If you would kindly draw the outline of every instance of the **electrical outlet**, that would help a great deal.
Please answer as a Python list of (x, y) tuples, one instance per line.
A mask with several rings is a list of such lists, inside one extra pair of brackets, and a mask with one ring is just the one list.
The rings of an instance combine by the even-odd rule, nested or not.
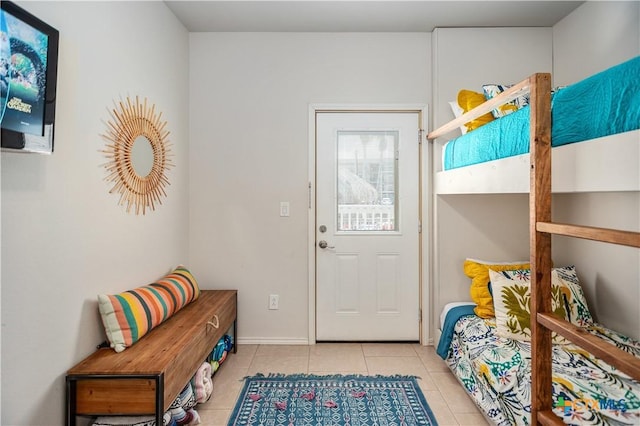
[(269, 296), (269, 310), (278, 310), (279, 308), (279, 295), (275, 295), (273, 294)]

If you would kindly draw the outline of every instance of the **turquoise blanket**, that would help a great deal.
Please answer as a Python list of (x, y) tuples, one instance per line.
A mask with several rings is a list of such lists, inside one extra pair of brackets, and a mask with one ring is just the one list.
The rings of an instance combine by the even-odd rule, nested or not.
[(442, 326), (442, 332), (436, 352), (442, 359), (446, 360), (448, 357), (455, 326), (458, 320), (464, 316), (475, 315), (474, 311), (475, 305), (465, 305), (461, 306), (455, 307), (448, 311), (443, 325)]
[[(640, 55), (630, 60), (601, 72), (574, 84), (556, 91), (552, 99), (552, 146), (559, 146), (629, 131), (640, 129)], [(445, 147), (443, 168), (446, 170), (522, 154), (529, 153), (529, 106), (489, 123), (450, 142)]]

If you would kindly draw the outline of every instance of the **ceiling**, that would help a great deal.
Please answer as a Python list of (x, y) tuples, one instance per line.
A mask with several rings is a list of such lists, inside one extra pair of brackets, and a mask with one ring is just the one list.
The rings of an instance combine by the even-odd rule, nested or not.
[(247, 0), (165, 1), (167, 5), (190, 32), (430, 32), (437, 27), (528, 27), (551, 27), (583, 3), (583, 1), (491, 1), (372, 0), (289, 0), (281, 1), (261, 0), (255, 1)]

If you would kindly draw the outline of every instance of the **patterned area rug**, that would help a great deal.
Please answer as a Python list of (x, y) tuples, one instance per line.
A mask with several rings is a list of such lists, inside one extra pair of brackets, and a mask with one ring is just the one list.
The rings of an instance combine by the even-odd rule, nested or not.
[(228, 425), (252, 425), (321, 426), (346, 425), (353, 426), (376, 425), (437, 425), (435, 418), (418, 385), (415, 376), (366, 376), (357, 375), (346, 376), (336, 375), (328, 376), (296, 375), (286, 376), (280, 375), (258, 376), (245, 378), (245, 383), (229, 421)]

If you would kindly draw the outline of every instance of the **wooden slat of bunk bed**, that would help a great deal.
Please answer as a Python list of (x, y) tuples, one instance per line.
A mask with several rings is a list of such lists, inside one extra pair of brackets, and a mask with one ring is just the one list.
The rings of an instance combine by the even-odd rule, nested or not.
[(546, 425), (565, 425), (565, 423), (557, 416), (550, 410), (546, 410), (548, 411), (542, 411), (538, 412), (538, 420), (541, 424)]
[(547, 233), (591, 240), (629, 246), (633, 247), (640, 248), (640, 233), (636, 232), (602, 228), (556, 223), (544, 222), (540, 222), (536, 224), (538, 231)]
[(428, 140), (432, 140), (445, 135), (450, 132), (455, 130), (467, 123), (475, 119), (520, 96), (530, 91), (530, 78), (512, 86), (498, 95), (455, 119), (434, 130), (427, 135)]
[(619, 370), (631, 377), (640, 377), (640, 364), (637, 358), (631, 354), (626, 352), (590, 333), (584, 329), (568, 322), (552, 314), (539, 313), (537, 316), (537, 322), (549, 329), (556, 332), (600, 359), (612, 365), (615, 364)]

